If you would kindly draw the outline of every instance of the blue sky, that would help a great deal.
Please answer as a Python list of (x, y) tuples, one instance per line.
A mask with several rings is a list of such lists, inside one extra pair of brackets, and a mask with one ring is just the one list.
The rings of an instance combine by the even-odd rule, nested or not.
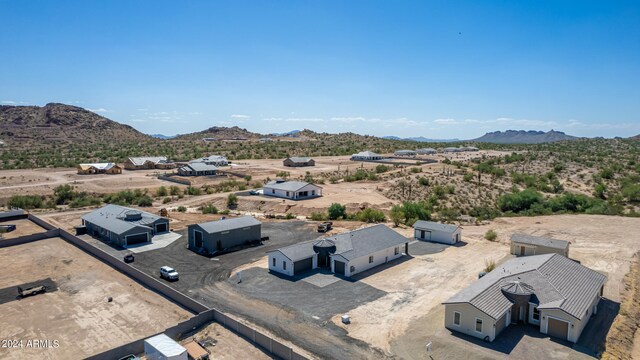
[(474, 138), (488, 131), (512, 129), (559, 130), (578, 136), (630, 136), (640, 133), (640, 2), (636, 1), (267, 1), (38, 1), (0, 0), (0, 103), (44, 105), (49, 102), (62, 102), (84, 107), (148, 133), (176, 134), (201, 130), (211, 126), (238, 126), (265, 133), (307, 128), (327, 132), (350, 131), (375, 135), (422, 136), (433, 138)]

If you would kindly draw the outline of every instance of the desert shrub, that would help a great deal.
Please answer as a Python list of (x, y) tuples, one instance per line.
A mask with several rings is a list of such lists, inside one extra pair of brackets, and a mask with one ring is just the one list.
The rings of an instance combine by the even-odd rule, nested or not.
[(395, 205), (391, 208), (390, 213), (390, 217), (392, 221), (396, 227), (405, 220), (404, 206), (400, 205)]
[(370, 223), (376, 223), (385, 221), (385, 216), (383, 212), (379, 210), (371, 208), (367, 208), (357, 213), (356, 217), (358, 221)]
[(599, 174), (600, 177), (606, 179), (613, 179), (614, 175), (614, 171), (610, 168), (605, 168), (600, 171)]
[(430, 183), (428, 178), (424, 177), (420, 177), (418, 180), (418, 183), (423, 186), (429, 186)]
[(338, 203), (333, 203), (328, 209), (328, 218), (331, 220), (335, 220), (341, 218), (346, 218), (347, 216), (346, 211), (346, 207), (345, 206)]
[(411, 173), (412, 173), (416, 174), (422, 172), (422, 168), (417, 167), (413, 167), (410, 169)]
[(212, 204), (209, 204), (202, 207), (202, 213), (205, 214), (217, 214), (219, 210)]
[(230, 207), (236, 206), (238, 203), (238, 198), (236, 194), (232, 193), (228, 195), (227, 200), (227, 206)]
[(296, 215), (292, 213), (287, 213), (285, 217), (285, 218), (290, 220), (291, 219), (295, 219), (296, 217)]
[(162, 202), (164, 204), (166, 204), (172, 201), (172, 198), (170, 197), (165, 197)]
[(473, 173), (465, 173), (463, 176), (463, 181), (468, 182), (472, 181), (475, 176)]
[(327, 219), (327, 217), (325, 214), (317, 212), (313, 212), (312, 214), (311, 212), (310, 219), (313, 221), (323, 221)]
[(489, 259), (487, 260), (485, 260), (485, 266), (484, 271), (488, 273), (495, 269), (496, 265), (496, 264), (495, 260)]
[(493, 242), (494, 241), (497, 239), (497, 234), (493, 229), (489, 229), (484, 235), (484, 237), (485, 239)]
[(175, 196), (181, 194), (180, 189), (178, 186), (172, 185), (169, 189), (170, 195)]
[(242, 178), (248, 183), (252, 180), (252, 176), (250, 175), (246, 175)]
[(436, 197), (440, 199), (444, 198), (446, 194), (447, 191), (446, 191), (445, 187), (444, 187), (440, 185), (435, 185), (437, 186), (433, 187), (433, 192)]
[(480, 206), (475, 206), (469, 211), (469, 215), (475, 217), (479, 220), (489, 220), (493, 219), (497, 217), (501, 214), (499, 210), (493, 207), (486, 205), (478, 205)]
[(506, 212), (510, 211), (511, 212), (518, 213), (523, 211), (528, 210), (535, 204), (539, 204), (543, 202), (543, 198), (541, 194), (534, 190), (530, 189), (526, 189), (522, 191), (509, 194), (505, 194), (499, 197), (498, 202), (498, 206), (502, 211)]
[(183, 212), (183, 213), (187, 211), (187, 208), (184, 206), (178, 206), (177, 209), (178, 212)]
[(417, 220), (429, 220), (431, 216), (430, 210), (426, 207), (424, 203), (407, 201), (402, 204), (405, 220), (405, 225), (412, 225), (413, 223), (409, 224), (412, 219), (414, 223)]
[(184, 191), (184, 195), (188, 195), (197, 196), (202, 194), (202, 190), (201, 189), (196, 187), (188, 186)]
[(377, 165), (375, 169), (376, 173), (383, 173), (388, 171), (389, 169), (389, 167), (385, 165), (381, 164), (379, 165)]
[(219, 214), (223, 215), (227, 215), (231, 212), (230, 211), (229, 209), (225, 209), (221, 211), (220, 210)]
[(153, 200), (150, 196), (146, 195), (143, 196), (137, 199), (137, 205), (141, 207), (148, 207), (153, 205)]
[(164, 197), (168, 195), (168, 192), (166, 187), (165, 186), (161, 186), (157, 189), (156, 194), (156, 196), (160, 197)]

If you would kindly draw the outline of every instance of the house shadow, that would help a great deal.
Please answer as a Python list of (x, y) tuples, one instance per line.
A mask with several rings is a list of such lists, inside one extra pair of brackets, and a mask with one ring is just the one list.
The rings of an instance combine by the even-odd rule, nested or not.
[[(511, 324), (498, 335), (493, 342), (488, 342), (478, 338), (455, 331), (451, 331), (450, 334), (455, 337), (474, 344), (481, 347), (507, 355), (511, 354), (516, 347), (525, 336), (536, 338), (544, 338), (548, 335), (540, 333), (537, 326), (525, 324)], [(567, 344), (571, 344), (568, 341)]]
[(397, 265), (401, 264), (414, 258), (414, 257), (409, 254), (405, 254), (405, 255), (399, 258), (392, 260), (360, 273), (358, 273), (350, 277), (346, 277), (341, 275), (336, 274), (336, 276), (346, 281), (351, 282), (356, 282), (361, 280)]
[(619, 303), (603, 297), (598, 305), (598, 313), (591, 318), (585, 327), (577, 343), (572, 346), (574, 350), (585, 354), (591, 356), (597, 357), (604, 350), (606, 337), (614, 321), (620, 310), (620, 305)]

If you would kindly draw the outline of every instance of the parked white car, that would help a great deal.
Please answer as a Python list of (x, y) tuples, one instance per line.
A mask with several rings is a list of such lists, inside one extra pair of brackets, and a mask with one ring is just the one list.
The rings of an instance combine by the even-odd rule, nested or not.
[(168, 266), (164, 266), (160, 268), (160, 276), (165, 279), (170, 280), (178, 280), (179, 276), (178, 272), (174, 269)]

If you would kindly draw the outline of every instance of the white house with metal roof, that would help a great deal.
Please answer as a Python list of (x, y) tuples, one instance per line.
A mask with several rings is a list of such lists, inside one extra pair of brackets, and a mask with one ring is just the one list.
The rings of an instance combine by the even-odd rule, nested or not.
[(414, 223), (414, 237), (418, 240), (430, 241), (448, 244), (454, 244), (460, 241), (462, 228), (457, 225), (444, 224), (435, 222), (419, 220)]
[(197, 162), (193, 163), (190, 163), (179, 168), (177, 173), (182, 176), (206, 176), (215, 175), (217, 171), (217, 167), (214, 165), (207, 164), (203, 162)]
[(276, 180), (268, 183), (263, 187), (263, 194), (267, 196), (271, 196), (295, 200), (299, 200), (312, 198), (322, 196), (322, 187), (307, 182), (299, 181), (292, 181)]
[(603, 292), (606, 276), (561, 255), (555, 254), (545, 254), (511, 259), (499, 266), (444, 302), (445, 308), (445, 328), (456, 331), (488, 341), (492, 341), (511, 324), (522, 323), (534, 325), (544, 334), (572, 342), (577, 342), (584, 328), (592, 316), (597, 313), (597, 307)]
[(352, 154), (351, 159), (351, 160), (356, 161), (365, 161), (378, 160), (382, 160), (383, 158), (382, 156), (376, 153), (369, 151), (364, 151), (356, 154)]
[(176, 166), (173, 163), (168, 161), (167, 157), (161, 156), (155, 157), (131, 157), (126, 160), (124, 164), (124, 168), (128, 170), (153, 169), (158, 168), (168, 169)]
[(211, 254), (260, 241), (261, 237), (261, 222), (251, 216), (243, 216), (236, 218), (229, 218), (209, 222), (190, 225), (188, 227), (188, 244), (190, 249), (200, 253)]
[(209, 156), (200, 158), (189, 161), (190, 164), (197, 163), (204, 163), (208, 165), (214, 165), (218, 167), (230, 165), (228, 160), (225, 156), (219, 155), (211, 155)]
[(511, 236), (511, 255), (524, 256), (537, 255), (555, 253), (568, 257), (569, 255), (569, 248), (570, 242), (562, 240), (517, 233)]
[(150, 242), (155, 234), (164, 233), (169, 232), (169, 219), (136, 209), (110, 204), (82, 216), (82, 221), (87, 230), (88, 234), (100, 239), (106, 240), (121, 246), (126, 246)]
[(408, 239), (390, 228), (382, 224), (372, 226), (316, 240), (300, 243), (268, 252), (269, 270), (287, 275), (293, 276), (305, 271), (319, 268), (325, 268), (333, 273), (349, 277), (396, 259), (408, 253)]

